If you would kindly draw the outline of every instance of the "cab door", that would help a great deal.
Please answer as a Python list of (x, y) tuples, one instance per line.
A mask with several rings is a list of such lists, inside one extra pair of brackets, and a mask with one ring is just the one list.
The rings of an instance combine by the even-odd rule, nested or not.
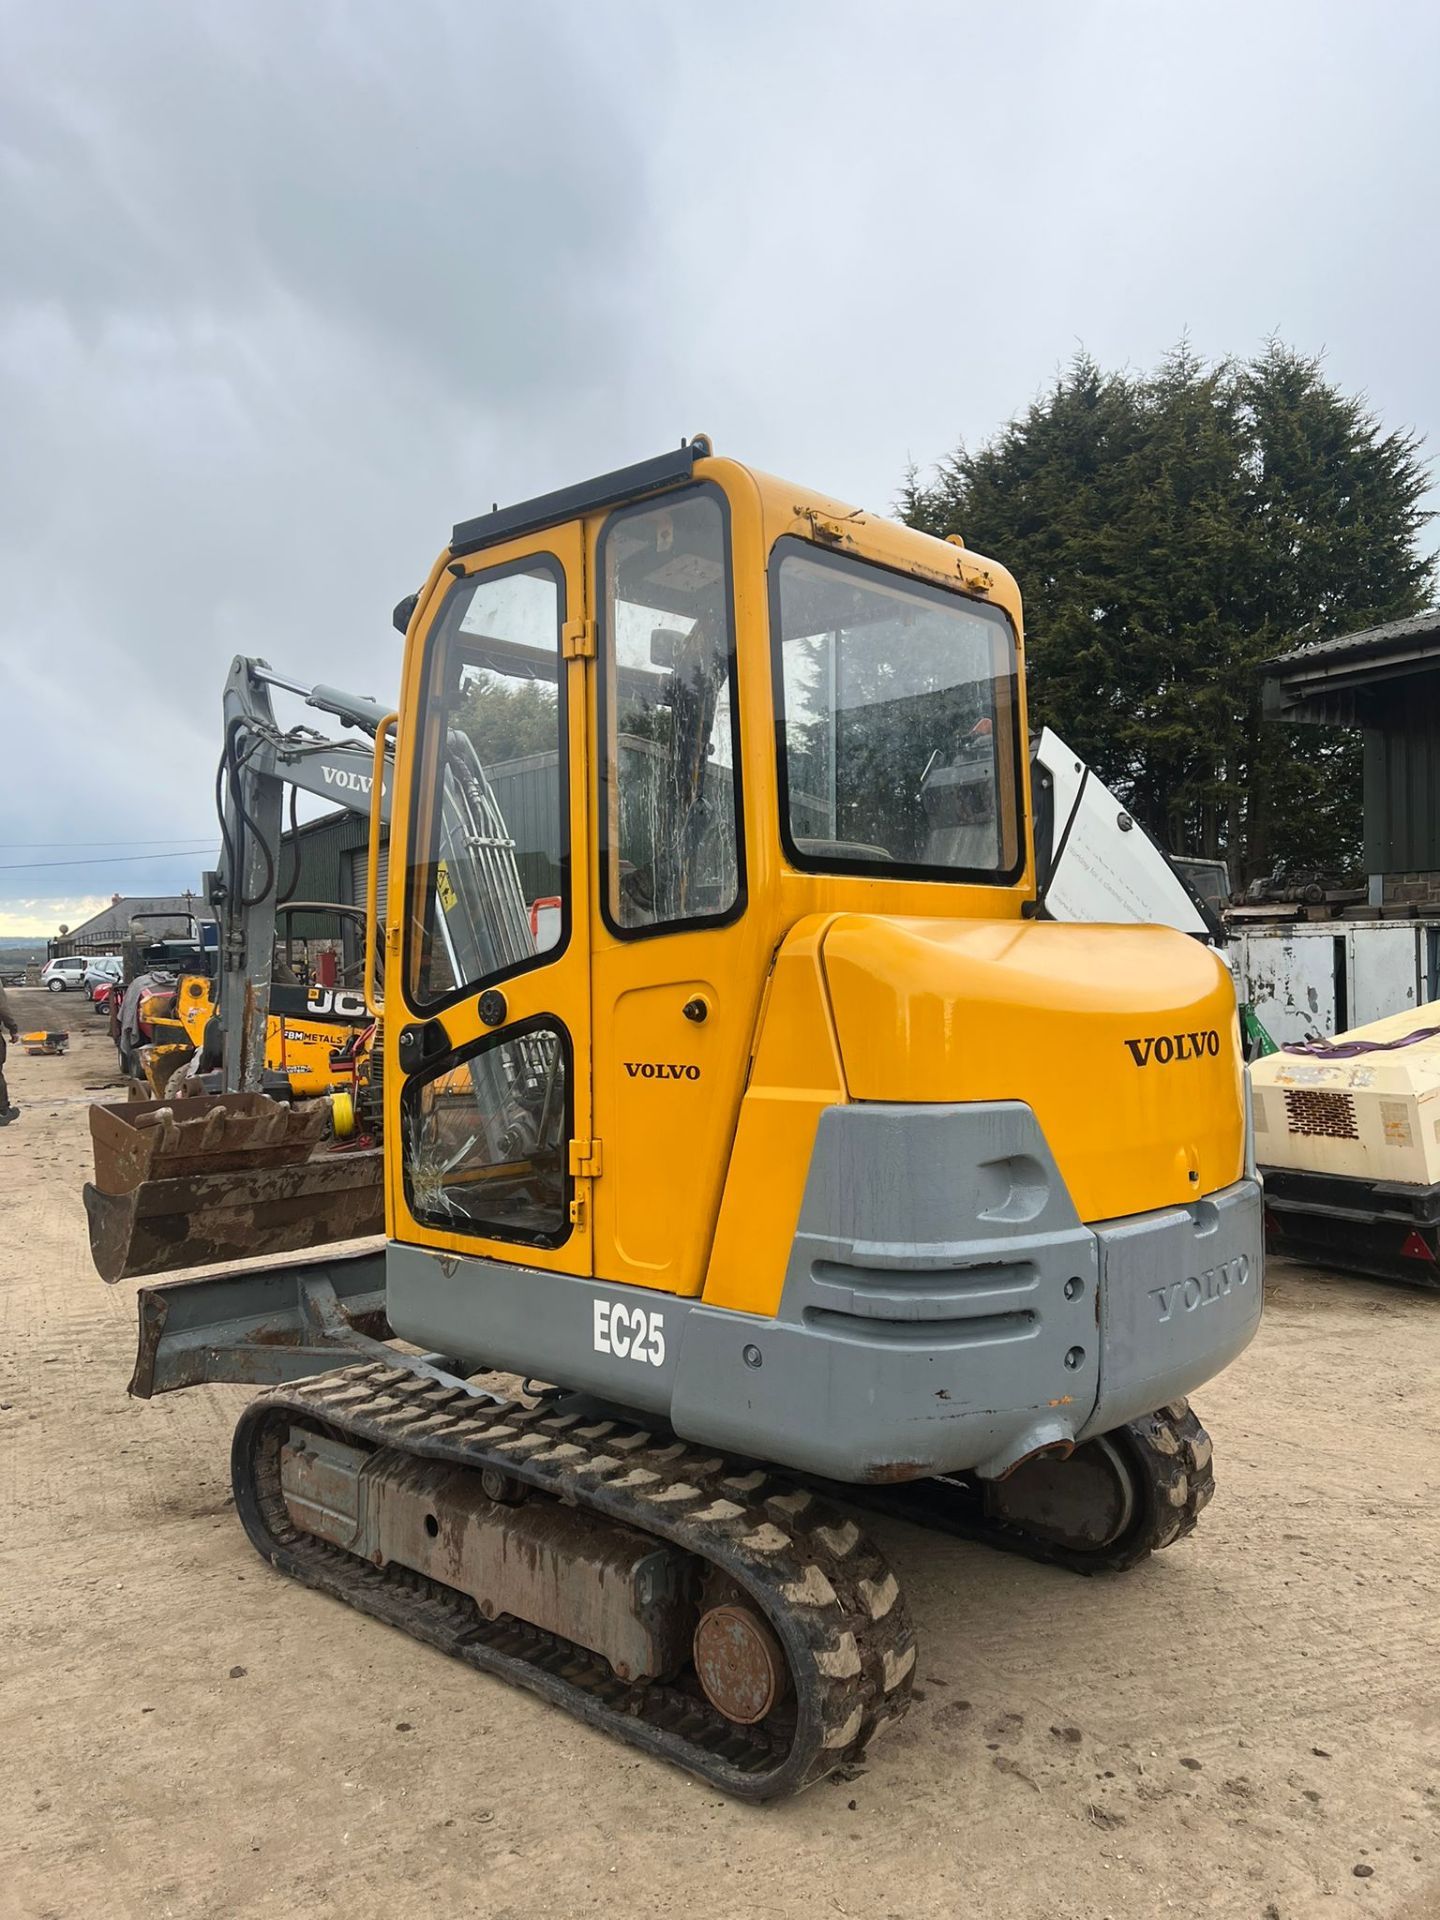
[(617, 509), (599, 528), (595, 562), (598, 682), (596, 715), (597, 901), (592, 927), (595, 1131), (603, 1155), (594, 1189), (596, 1277), (688, 1296), (700, 1291), (718, 1212), (764, 966), (747, 916), (729, 501), (718, 485), (704, 482)]
[(407, 659), (393, 824), (385, 1022), (386, 1115), (392, 1237), (413, 1244), (583, 1274), (592, 1270), (585, 1151), (591, 1128), (586, 749), (583, 635), (588, 631), (581, 529), (574, 523), (458, 559)]

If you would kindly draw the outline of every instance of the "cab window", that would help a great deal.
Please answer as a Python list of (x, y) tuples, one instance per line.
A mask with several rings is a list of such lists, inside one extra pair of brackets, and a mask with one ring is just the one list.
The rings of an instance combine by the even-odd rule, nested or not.
[(407, 985), (412, 1006), (433, 1011), (486, 982), (509, 976), (554, 955), (566, 935), (568, 905), (564, 683), (560, 664), (565, 580), (558, 561), (542, 555), (456, 580), (429, 640), (409, 872)]
[(406, 1084), (403, 1098), (405, 1191), (415, 1219), (449, 1231), (544, 1246), (558, 1246), (570, 1233), (566, 1150), (572, 1127), (568, 1038), (559, 1024), (543, 1018), (486, 1038)]
[(1001, 609), (860, 559), (824, 551), (788, 536), (773, 549), (771, 578), (782, 834), (791, 864), (807, 870), (865, 872), (886, 876), (999, 882), (1014, 879), (1021, 865), (1018, 666), (1014, 631)]
[(602, 737), (605, 743), (601, 775), (602, 902), (607, 925), (622, 936), (726, 922), (743, 906), (743, 866), (733, 627), (727, 523), (723, 499), (714, 489), (702, 488), (612, 515), (601, 538), (599, 567), (603, 596)]

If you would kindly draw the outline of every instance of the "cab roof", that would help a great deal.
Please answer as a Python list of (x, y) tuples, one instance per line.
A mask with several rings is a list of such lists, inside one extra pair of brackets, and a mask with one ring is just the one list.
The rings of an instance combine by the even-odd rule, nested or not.
[(696, 462), (712, 455), (713, 450), (707, 436), (698, 435), (669, 452), (536, 497), (454, 525), (449, 552), (457, 557), (490, 545), (594, 512), (690, 480)]
[[(796, 531), (808, 531), (843, 550), (863, 531), (875, 558), (947, 585), (958, 585), (1005, 607), (1018, 624), (1019, 592), (1009, 570), (956, 542), (951, 543), (777, 480), (743, 467), (765, 502), (768, 520), (793, 522)], [(448, 550), (451, 559), (688, 483), (700, 463), (715, 459), (709, 436), (697, 434), (665, 453), (455, 524)], [(412, 604), (404, 600), (396, 610), (396, 624), (403, 632)]]

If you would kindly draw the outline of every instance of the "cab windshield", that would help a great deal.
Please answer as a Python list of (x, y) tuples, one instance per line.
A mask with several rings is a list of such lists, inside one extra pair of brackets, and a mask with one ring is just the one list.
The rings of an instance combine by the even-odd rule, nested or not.
[(1002, 610), (851, 557), (821, 551), (802, 539), (779, 541), (772, 559), (772, 628), (776, 638), (782, 832), (792, 863), (807, 870), (872, 871), (890, 876), (1002, 881), (1020, 871), (1017, 660), (1013, 629)]

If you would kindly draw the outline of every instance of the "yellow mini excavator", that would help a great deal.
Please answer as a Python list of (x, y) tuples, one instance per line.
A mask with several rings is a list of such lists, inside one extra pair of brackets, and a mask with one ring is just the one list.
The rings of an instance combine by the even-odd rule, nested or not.
[[(1121, 1570), (1189, 1533), (1212, 1491), (1211, 1444), (1185, 1398), (1245, 1348), (1261, 1313), (1261, 1194), (1248, 1157), (1244, 1072), (1230, 975), (1202, 940), (1159, 924), (1084, 924), (1055, 910), (1093, 884), (1145, 905), (1115, 864), (1143, 838), (1076, 764), (1034, 775), (1027, 752), (1020, 593), (997, 562), (719, 458), (701, 436), (660, 457), (459, 525), (421, 590), (395, 609), (407, 642), (399, 710), (374, 728), (377, 777), (393, 744), (383, 1001), (385, 1248), (143, 1287), (136, 1394), (227, 1378), (269, 1385), (241, 1417), (231, 1453), (236, 1509), (271, 1565), (744, 1798), (775, 1798), (852, 1764), (907, 1705), (917, 1650), (904, 1595), (859, 1517), (867, 1506), (1080, 1571)], [(379, 839), (373, 826), (366, 991), (377, 1016)], [(258, 1220), (267, 1218), (263, 1142), (246, 1177)], [(1066, 849), (1085, 837), (1084, 873), (1062, 881)], [(500, 1393), (497, 1373), (527, 1376), (523, 1394)]]

